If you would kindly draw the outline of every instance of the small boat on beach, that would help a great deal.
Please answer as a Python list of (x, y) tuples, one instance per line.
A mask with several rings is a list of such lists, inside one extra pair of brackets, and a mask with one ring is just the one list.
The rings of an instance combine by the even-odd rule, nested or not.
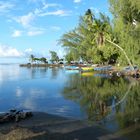
[(79, 73), (79, 70), (68, 70), (68, 69), (64, 71), (68, 74), (72, 74)]
[(80, 70), (82, 72), (86, 72), (93, 71), (95, 69), (92, 67), (81, 67)]
[[(132, 67), (128, 66), (129, 67), (126, 67), (122, 70), (127, 72), (129, 71), (132, 71), (133, 70)], [(133, 67), (135, 71), (139, 70), (138, 66), (133, 66)]]
[(79, 70), (79, 67), (77, 66), (65, 66), (65, 69), (68, 70)]

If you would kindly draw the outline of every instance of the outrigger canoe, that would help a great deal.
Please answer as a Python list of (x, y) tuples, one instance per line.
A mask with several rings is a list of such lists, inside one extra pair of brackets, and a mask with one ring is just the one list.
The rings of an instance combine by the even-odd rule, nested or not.
[(72, 74), (79, 73), (79, 70), (68, 70), (68, 69), (64, 71), (68, 74)]
[(81, 72), (86, 72), (93, 71), (95, 69), (92, 67), (82, 67), (80, 68)]
[(66, 66), (65, 69), (68, 70), (79, 70), (79, 67), (77, 66)]

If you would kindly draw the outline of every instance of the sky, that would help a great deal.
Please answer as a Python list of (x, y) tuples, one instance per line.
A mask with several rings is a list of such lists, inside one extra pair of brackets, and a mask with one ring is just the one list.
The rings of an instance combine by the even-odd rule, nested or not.
[(49, 59), (50, 55), (49, 50), (58, 52), (59, 57), (63, 57), (64, 53), (65, 53), (62, 47), (58, 45), (58, 41), (64, 33), (68, 32), (76, 27), (79, 21), (79, 16), (84, 15), (85, 11), (90, 8), (94, 14), (98, 16), (100, 11), (110, 16), (108, 0), (0, 0), (0, 63), (12, 62), (21, 62), (27, 59), (33, 53), (36, 57), (45, 57)]

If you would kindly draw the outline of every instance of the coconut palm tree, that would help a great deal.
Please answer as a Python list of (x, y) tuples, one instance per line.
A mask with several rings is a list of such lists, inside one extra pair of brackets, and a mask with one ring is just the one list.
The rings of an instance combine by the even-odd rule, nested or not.
[(32, 64), (35, 60), (35, 56), (32, 54), (31, 54), (29, 59), (31, 62)]
[[(107, 42), (110, 43), (112, 45), (122, 51), (122, 52), (125, 56), (128, 62), (131, 67), (132, 70), (134, 70), (134, 68), (131, 62), (124, 49), (120, 46), (111, 40), (112, 35), (111, 32), (112, 34), (111, 30), (112, 30), (110, 22), (108, 17), (103, 14), (100, 13), (100, 15), (101, 19), (98, 19), (94, 18), (93, 24), (89, 27), (95, 29), (96, 39), (95, 37), (98, 46), (100, 47), (104, 45), (106, 41)], [(87, 12), (90, 14), (92, 13)], [(89, 15), (85, 15), (88, 16), (89, 18)]]

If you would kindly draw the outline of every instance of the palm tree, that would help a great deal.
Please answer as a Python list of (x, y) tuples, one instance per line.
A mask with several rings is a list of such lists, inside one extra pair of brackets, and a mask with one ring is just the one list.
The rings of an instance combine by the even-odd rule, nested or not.
[(40, 58), (40, 61), (44, 63), (48, 63), (46, 58), (45, 57), (41, 57), (43, 58)]
[[(96, 39), (97, 45), (100, 47), (104, 45), (106, 41), (107, 42), (110, 43), (112, 45), (122, 51), (122, 52), (125, 56), (128, 62), (131, 67), (132, 70), (134, 70), (134, 68), (131, 62), (124, 49), (114, 42), (110, 40), (112, 39), (110, 39), (111, 37), (111, 33), (110, 35), (111, 31), (111, 27), (110, 23), (109, 18), (104, 15), (100, 13), (100, 15), (101, 19), (96, 19), (94, 18), (93, 24), (89, 27), (95, 29)], [(91, 14), (90, 12), (89, 14)], [(87, 16), (89, 16), (88, 14)]]
[(31, 62), (32, 64), (35, 60), (35, 56), (32, 54), (31, 54), (29, 59)]

